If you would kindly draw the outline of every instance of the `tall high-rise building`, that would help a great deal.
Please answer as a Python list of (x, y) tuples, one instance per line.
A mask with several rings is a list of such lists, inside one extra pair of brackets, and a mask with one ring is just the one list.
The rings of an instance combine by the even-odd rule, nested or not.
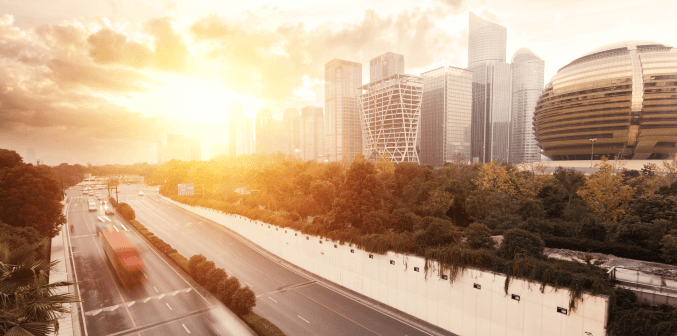
[(472, 95), (473, 95), (472, 108), (471, 153), (471, 162), (490, 162), (494, 160), (501, 162), (507, 162), (509, 157), (510, 126), (511, 74), (510, 65), (505, 62), (507, 35), (507, 31), (505, 27), (490, 22), (470, 13), (469, 28), (468, 69), (473, 72)]
[(282, 120), (283, 126), (283, 133), (284, 145), (285, 147), (283, 152), (288, 155), (291, 155), (295, 157), (300, 157), (300, 129), (300, 117), (297, 108), (288, 108), (284, 111)]
[(404, 57), (403, 55), (390, 52), (387, 52), (370, 60), (370, 82), (374, 82), (384, 78), (386, 78), (399, 73), (404, 75)]
[(360, 110), (357, 98), (361, 92), (362, 64), (338, 59), (335, 59), (325, 64), (325, 148), (326, 158), (330, 161), (341, 161), (345, 159), (349, 162), (353, 161), (356, 155), (362, 154), (362, 136), (360, 120)]
[(253, 147), (253, 125), (251, 117), (243, 117), (243, 154), (254, 154)]
[(274, 129), (271, 111), (267, 108), (263, 107), (257, 111), (255, 119), (255, 142), (256, 154), (274, 153), (274, 151), (272, 147), (273, 141), (279, 141), (279, 139), (275, 139), (273, 135)]
[(230, 105), (228, 112), (228, 125), (229, 147), (229, 151), (231, 155), (237, 155), (245, 153), (244, 148), (244, 136), (243, 113), (243, 104), (240, 102), (235, 102)]
[(525, 48), (521, 48), (515, 52), (511, 61), (512, 77), (512, 100), (511, 123), (510, 156), (508, 161), (514, 164), (540, 161), (541, 157), (540, 151), (535, 138), (533, 128), (533, 118), (535, 109), (540, 95), (544, 86), (544, 75), (545, 61), (529, 50)]
[(321, 107), (308, 106), (303, 108), (302, 107), (301, 124), (301, 148), (300, 155), (303, 160), (307, 161), (311, 160), (320, 162), (324, 161), (324, 121), (323, 108)]
[(201, 142), (199, 138), (195, 137), (190, 137), (192, 138), (188, 138), (188, 143), (189, 151), (188, 158), (189, 156), (189, 161), (201, 161), (202, 158), (201, 153)]
[(423, 83), (422, 77), (397, 73), (391, 76), (364, 85), (359, 88), (367, 92), (359, 96), (361, 108), (361, 120), (364, 148), (364, 156), (374, 162), (385, 156), (394, 162), (414, 162), (419, 163), (419, 158), (416, 149), (416, 141), (420, 118)]
[(156, 147), (157, 151), (157, 160), (158, 164), (163, 164), (164, 162), (164, 146), (162, 141), (158, 139)]
[(440, 167), (453, 160), (455, 155), (461, 155), (468, 161), (471, 157), (471, 129), (472, 107), (472, 72), (468, 70), (447, 66), (420, 74), (424, 79), (423, 95), (421, 108), (420, 143), (420, 160), (422, 164), (430, 164), (436, 167)]

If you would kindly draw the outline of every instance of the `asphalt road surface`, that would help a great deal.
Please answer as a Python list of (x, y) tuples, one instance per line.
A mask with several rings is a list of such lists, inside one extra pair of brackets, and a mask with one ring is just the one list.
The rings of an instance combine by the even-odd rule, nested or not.
[[(87, 201), (96, 197), (84, 195), (82, 191), (70, 189), (67, 193), (69, 198), (67, 211), (68, 225), (72, 225), (72, 230), (69, 234), (79, 288), (85, 320), (87, 336), (110, 335), (212, 335), (205, 318), (213, 304), (209, 298), (204, 297), (180, 274), (173, 269), (167, 259), (161, 255), (115, 215), (105, 215), (102, 204), (97, 200), (97, 211), (89, 211)], [(101, 221), (109, 222), (115, 230), (125, 232), (136, 246), (145, 265), (145, 281), (141, 287), (134, 290), (125, 289), (104, 254), (101, 240), (96, 233), (96, 223)], [(96, 190), (104, 194), (106, 190)]]
[[(434, 330), (434, 334), (445, 334), (452, 335), (424, 322), (409, 320), (380, 309), (374, 309), (351, 298), (339, 289), (318, 282), (301, 272), (285, 266), (262, 254), (245, 241), (229, 231), (200, 217), (167, 202), (157, 196), (157, 188), (147, 188), (137, 185), (124, 185), (119, 188), (119, 201), (127, 203), (135, 210), (136, 218), (152, 232), (188, 258), (195, 254), (203, 254), (210, 260), (214, 261), (217, 267), (224, 268), (229, 274), (237, 277), (242, 285), (248, 285), (257, 295), (257, 304), (254, 311), (272, 322), (288, 335), (432, 335), (420, 328), (423, 324), (426, 331)], [(141, 189), (146, 196), (137, 196)]]

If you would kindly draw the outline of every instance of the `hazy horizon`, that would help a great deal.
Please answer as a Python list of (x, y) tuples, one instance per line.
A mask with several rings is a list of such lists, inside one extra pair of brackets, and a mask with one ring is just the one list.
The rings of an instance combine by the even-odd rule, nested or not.
[(201, 137), (203, 159), (209, 158), (209, 144), (227, 142), (227, 109), (232, 102), (243, 101), (246, 115), (252, 117), (259, 108), (267, 106), (278, 120), (287, 107), (324, 106), (324, 65), (334, 57), (362, 63), (363, 83), (368, 81), (369, 59), (388, 51), (404, 54), (406, 72), (414, 75), (445, 65), (463, 68), (467, 66), (468, 11), (507, 27), (508, 33), (507, 62), (518, 48), (528, 48), (546, 61), (545, 82), (549, 81), (559, 68), (588, 51), (610, 43), (628, 40), (650, 40), (677, 46), (677, 38), (670, 29), (677, 3), (669, 1), (627, 1), (620, 3), (611, 0), (558, 2), (554, 1), (471, 1), (449, 0), (405, 1), (302, 1), (274, 4), (258, 0), (234, 3), (209, 3), (198, 1), (91, 1), (85, 6), (75, 1), (0, 2), (0, 147), (17, 151), (26, 159), (28, 147), (35, 149), (36, 157), (49, 165), (68, 163), (92, 164), (157, 162), (156, 140), (166, 141), (166, 134), (175, 133)]

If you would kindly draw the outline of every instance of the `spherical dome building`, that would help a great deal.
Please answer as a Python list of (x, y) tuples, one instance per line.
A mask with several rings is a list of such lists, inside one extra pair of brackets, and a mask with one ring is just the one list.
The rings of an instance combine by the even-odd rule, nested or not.
[(612, 158), (646, 160), (668, 158), (677, 152), (677, 49), (662, 43), (647, 41), (627, 41), (607, 45), (584, 54), (559, 70), (541, 93), (534, 114), (533, 122), (535, 138), (544, 155), (553, 160), (590, 160), (593, 149), (595, 159), (605, 156)]

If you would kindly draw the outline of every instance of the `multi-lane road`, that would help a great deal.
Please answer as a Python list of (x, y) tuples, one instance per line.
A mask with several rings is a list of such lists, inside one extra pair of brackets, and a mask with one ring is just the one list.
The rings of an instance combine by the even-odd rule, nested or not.
[[(212, 335), (207, 320), (211, 308), (216, 310), (213, 299), (204, 296), (190, 284), (190, 280), (172, 268), (170, 262), (147, 243), (131, 228), (126, 225), (115, 215), (105, 215), (102, 204), (97, 201), (97, 211), (89, 211), (87, 202), (95, 197), (83, 195), (82, 191), (72, 189), (68, 191), (67, 214), (69, 229), (68, 235), (72, 252), (79, 292), (82, 300), (82, 316), (84, 316), (84, 336), (111, 335)], [(123, 287), (103, 252), (101, 239), (96, 233), (96, 224), (103, 221), (108, 222), (114, 230), (124, 231), (136, 246), (145, 265), (144, 282), (140, 288), (130, 291)], [(97, 190), (103, 194), (106, 190)]]
[[(317, 278), (276, 261), (245, 240), (221, 226), (169, 203), (157, 196), (157, 188), (145, 188), (138, 185), (124, 185), (120, 187), (119, 201), (128, 203), (135, 211), (137, 220), (186, 257), (201, 253), (215, 262), (216, 266), (222, 268), (239, 279), (242, 285), (248, 285), (257, 295), (257, 304), (254, 311), (272, 322), (288, 335), (416, 335), (449, 334), (433, 326), (384, 308), (342, 290)], [(201, 299), (192, 291), (172, 298), (192, 302), (192, 309), (199, 309)], [(172, 273), (161, 260), (144, 260), (148, 264), (157, 263), (162, 275)], [(124, 311), (118, 312), (119, 320), (129, 324)], [(167, 290), (186, 288), (177, 281), (176, 285)], [(163, 309), (159, 301), (154, 309)], [(146, 196), (136, 195), (141, 189)], [(173, 326), (172, 331), (181, 331)], [(157, 279), (163, 283), (169, 280)]]

